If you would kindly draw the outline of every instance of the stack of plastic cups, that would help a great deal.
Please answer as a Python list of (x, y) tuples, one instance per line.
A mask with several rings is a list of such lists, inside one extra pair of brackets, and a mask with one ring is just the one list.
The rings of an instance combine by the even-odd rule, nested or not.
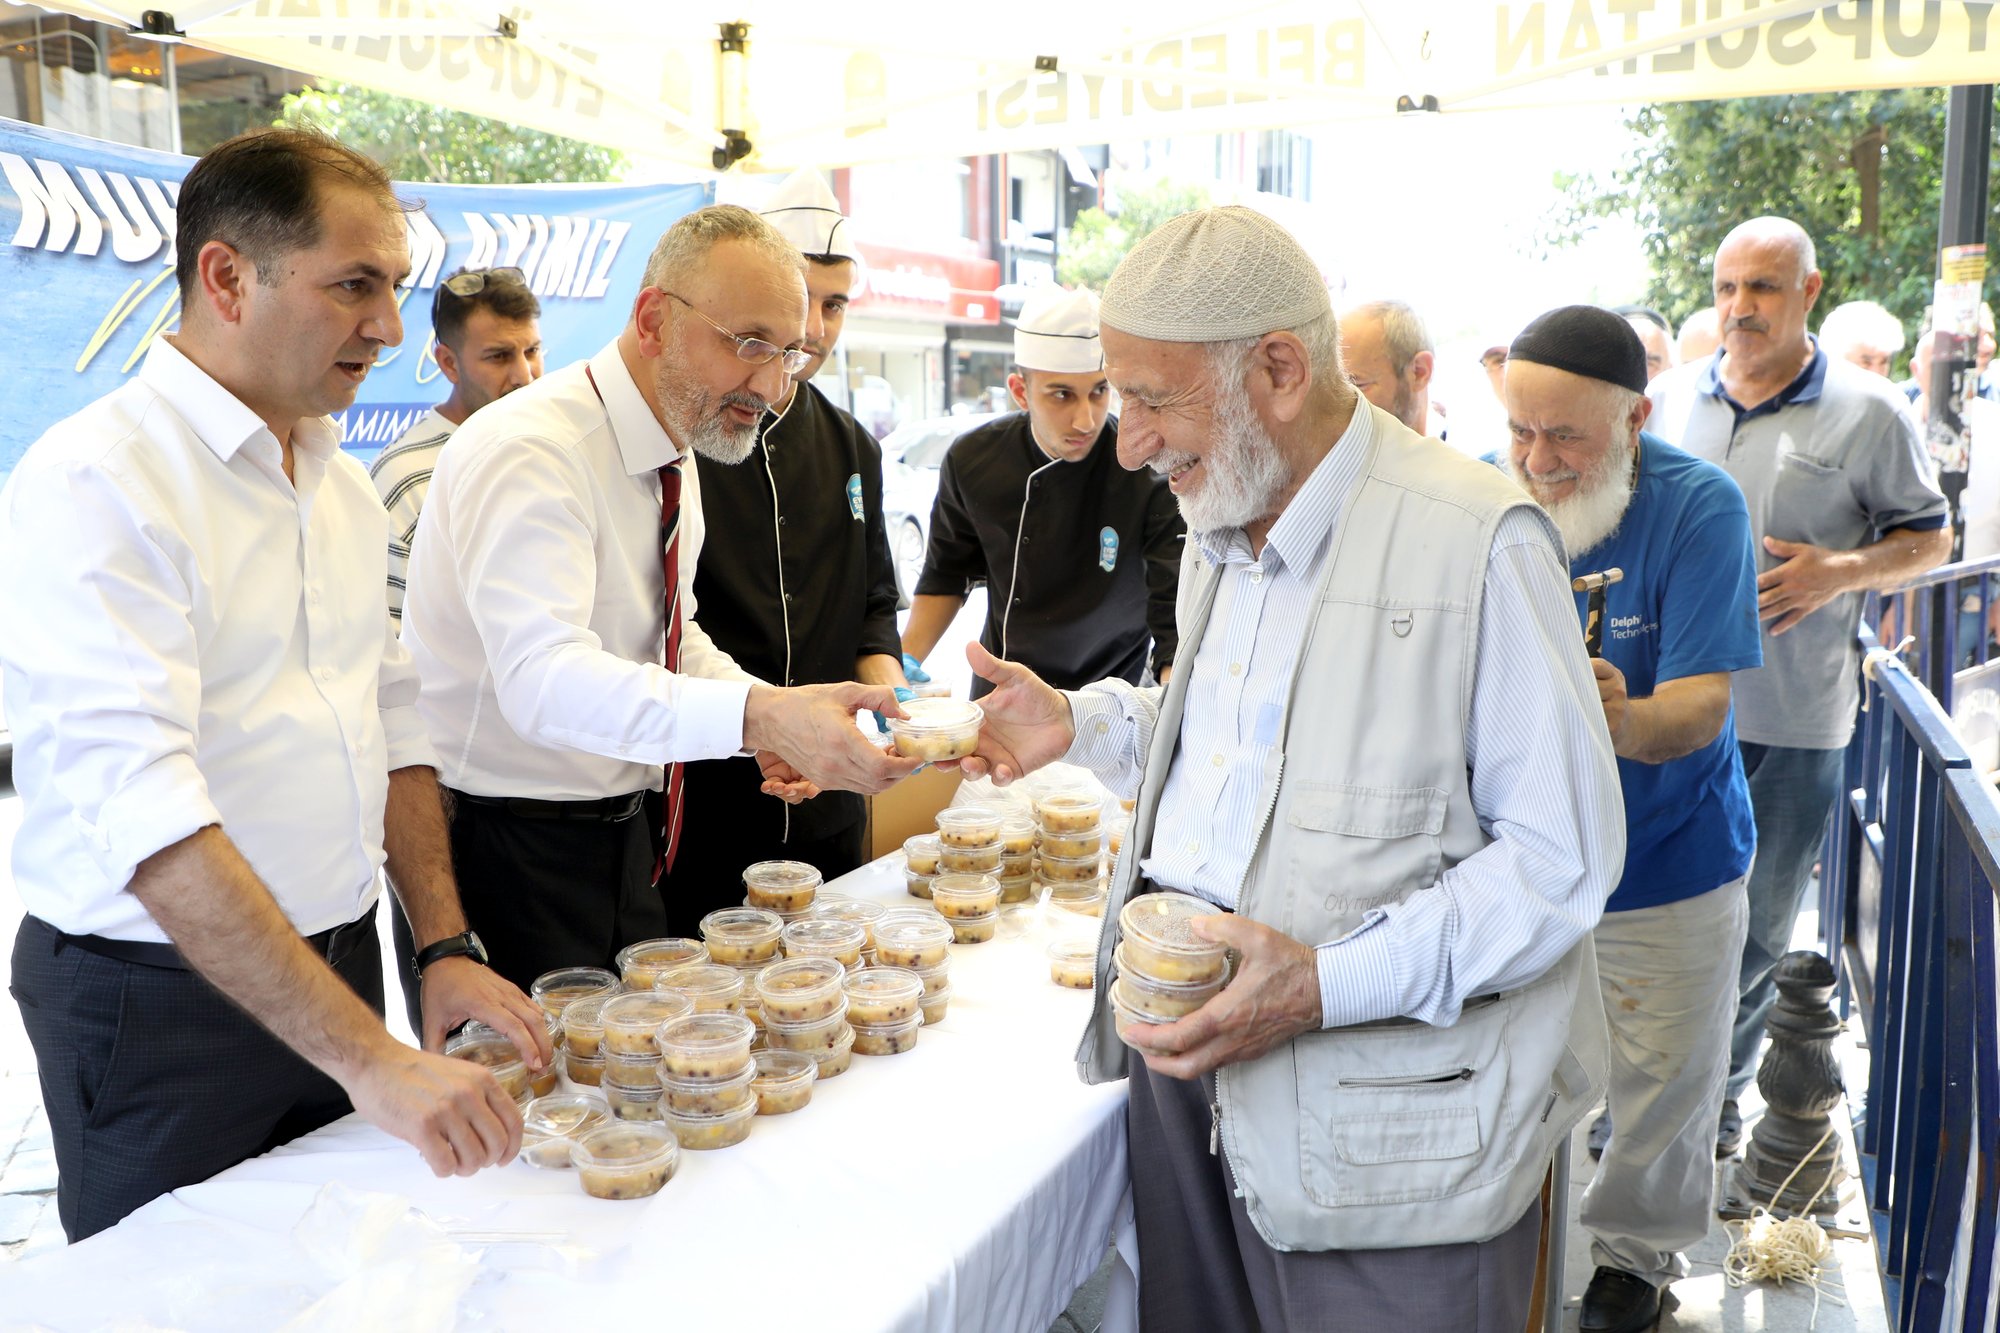
[(841, 983), (847, 971), (835, 958), (805, 954), (768, 965), (758, 975), (756, 988), (760, 995), (764, 1027), (764, 1050), (810, 1054), (818, 1064), (818, 1078), (832, 1078), (847, 1070), (856, 1036), (846, 1020), (847, 1002)]
[(625, 1120), (658, 1121), (661, 1117), (661, 1057), (653, 1036), (660, 1026), (691, 1014), (694, 1002), (679, 992), (656, 990), (623, 994), (605, 1001), (601, 1009), (603, 1066), (600, 1090), (613, 1116)]
[(692, 1014), (660, 1025), (654, 1034), (661, 1058), (664, 1119), (683, 1149), (704, 1150), (730, 1146), (747, 1138), (759, 1104), (752, 1087), (757, 1072), (749, 1050), (757, 1029), (739, 1013)]
[(1189, 925), (1196, 917), (1218, 914), (1221, 909), (1201, 899), (1177, 893), (1149, 893), (1130, 899), (1119, 916), (1121, 938), (1113, 956), (1114, 978), (1108, 994), (1120, 1031), (1133, 1025), (1174, 1021), (1196, 1011), (1226, 985), (1231, 971), (1226, 946), (1200, 939)]
[(1003, 904), (1026, 903), (1032, 898), (1034, 887), (1034, 854), (1037, 842), (1038, 828), (1032, 817), (1024, 814), (1010, 814), (1003, 817), (1000, 826), (1001, 854), (997, 872)]
[(926, 1025), (943, 1021), (951, 996), (949, 949), (955, 935), (950, 924), (935, 912), (921, 909), (899, 909), (885, 914), (875, 925), (874, 934), (877, 966), (905, 969), (917, 975), (922, 985), (919, 1007)]
[(920, 1006), (923, 979), (908, 969), (877, 966), (856, 971), (843, 979), (849, 1022), (854, 1032), (853, 1047), (856, 1054), (874, 1056), (901, 1054), (913, 1049), (924, 1021)]
[(765, 861), (748, 866), (742, 874), (746, 895), (745, 905), (777, 913), (785, 923), (800, 919), (810, 912), (822, 881), (821, 873), (810, 864), (794, 861)]
[(683, 965), (708, 962), (706, 946), (699, 940), (680, 938), (660, 938), (635, 943), (619, 951), (616, 960), (624, 987), (629, 990), (642, 991), (651, 989), (660, 974)]
[(906, 887), (912, 897), (926, 900), (930, 899), (930, 883), (938, 872), (941, 849), (940, 839), (935, 833), (916, 835), (906, 840), (903, 848), (906, 860)]
[(1034, 801), (1039, 834), (1036, 879), (1037, 891), (1047, 890), (1050, 901), (1061, 908), (1093, 915), (1102, 915), (1104, 887), (1102, 868), (1103, 833), (1101, 796), (1094, 792), (1069, 789), (1046, 792)]

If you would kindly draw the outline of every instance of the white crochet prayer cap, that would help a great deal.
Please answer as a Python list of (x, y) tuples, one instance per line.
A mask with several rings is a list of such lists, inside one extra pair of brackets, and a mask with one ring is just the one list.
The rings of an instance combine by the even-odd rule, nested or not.
[(784, 180), (761, 213), (784, 237), (806, 255), (861, 260), (847, 217), (840, 211), (838, 200), (817, 170), (804, 167)]
[(1155, 341), (1207, 343), (1254, 337), (1280, 330), (1293, 330), (1331, 312), (1331, 300), (1321, 271), (1298, 241), (1276, 221), (1248, 207), (1229, 206), (1200, 210), (1173, 218), (1140, 241), (1119, 264), (1103, 292), (1101, 322), (1124, 333)]
[(1104, 367), (1099, 337), (1098, 299), (1092, 292), (1049, 287), (1028, 300), (1018, 317), (1014, 334), (1014, 359), (1021, 368), (1058, 373), (1089, 373)]

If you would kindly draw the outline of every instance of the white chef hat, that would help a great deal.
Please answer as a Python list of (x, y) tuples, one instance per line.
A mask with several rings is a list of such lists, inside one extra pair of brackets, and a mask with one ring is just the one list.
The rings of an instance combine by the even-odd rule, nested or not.
[(860, 251), (852, 236), (849, 219), (842, 213), (837, 199), (817, 170), (803, 167), (785, 179), (761, 211), (765, 219), (804, 254), (861, 261)]
[(1028, 300), (1017, 319), (1014, 335), (1014, 359), (1021, 368), (1061, 373), (1082, 373), (1100, 370), (1104, 366), (1099, 337), (1098, 298), (1087, 290), (1070, 291), (1051, 286)]

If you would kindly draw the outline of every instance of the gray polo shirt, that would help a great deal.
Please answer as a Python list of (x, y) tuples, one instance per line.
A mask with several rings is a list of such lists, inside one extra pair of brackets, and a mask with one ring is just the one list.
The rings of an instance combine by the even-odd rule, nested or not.
[[(1763, 549), (1764, 536), (1846, 551), (1871, 544), (1895, 528), (1936, 529), (1948, 522), (1948, 509), (1903, 398), (1890, 382), (1815, 349), (1814, 361), (1772, 401), (1745, 412), (1725, 394), (1718, 373), (1725, 351), (1664, 373), (1647, 390), (1655, 408), (1648, 428), (1687, 452), (1721, 465), (1740, 486), (1748, 503), (1760, 574), (1783, 562)], [(1855, 635), (1866, 594), (1843, 593), (1778, 637), (1764, 630), (1764, 666), (1733, 674), (1733, 689), (1739, 739), (1755, 744), (1814, 749), (1841, 748), (1850, 738), (1856, 709), (1858, 653)]]

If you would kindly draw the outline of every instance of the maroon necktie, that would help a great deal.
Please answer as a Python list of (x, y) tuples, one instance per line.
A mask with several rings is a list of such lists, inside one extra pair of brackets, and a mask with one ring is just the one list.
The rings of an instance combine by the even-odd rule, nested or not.
[[(683, 624), (679, 599), (678, 535), (682, 478), (679, 459), (658, 469), (661, 485), (661, 507), (660, 536), (665, 584), (665, 639), (664, 666), (670, 673), (679, 670)], [(655, 884), (673, 867), (681, 828), (682, 808), (682, 764), (675, 762), (666, 764), (660, 854), (652, 876)]]

